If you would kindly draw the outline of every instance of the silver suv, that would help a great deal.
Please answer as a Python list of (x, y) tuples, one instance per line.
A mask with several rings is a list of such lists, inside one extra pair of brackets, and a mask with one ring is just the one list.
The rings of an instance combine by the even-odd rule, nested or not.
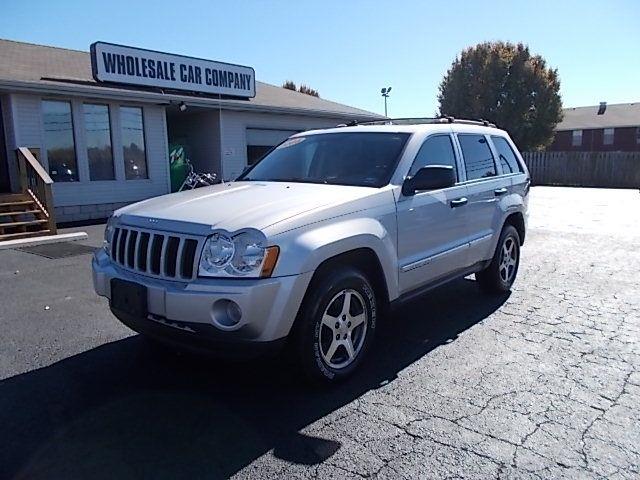
[(506, 132), (487, 123), (446, 118), (407, 124), (396, 122), (349, 126), (306, 132), (292, 136), (243, 173), (236, 181), (146, 200), (117, 210), (106, 225), (105, 245), (93, 258), (93, 277), (96, 293), (109, 298), (113, 314), (129, 327), (158, 341), (192, 349), (235, 354), (240, 351), (253, 353), (288, 343), (305, 372), (316, 379), (335, 381), (350, 375), (361, 363), (374, 338), (378, 319), (388, 308), (453, 279), (474, 273), (479, 287), (490, 292), (508, 292), (516, 277), (526, 228), (529, 176), (520, 154)]

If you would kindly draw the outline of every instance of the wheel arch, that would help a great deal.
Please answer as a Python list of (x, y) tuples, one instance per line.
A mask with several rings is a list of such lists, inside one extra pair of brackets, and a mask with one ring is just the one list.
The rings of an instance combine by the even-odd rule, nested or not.
[(314, 282), (327, 272), (337, 267), (344, 266), (350, 266), (355, 268), (364, 274), (373, 286), (376, 297), (381, 303), (384, 309), (389, 303), (389, 291), (384, 271), (377, 254), (374, 250), (368, 247), (360, 247), (355, 249), (349, 250), (326, 259), (321, 263), (315, 271), (309, 285), (309, 289), (313, 286)]
[(505, 219), (503, 224), (503, 228), (507, 225), (512, 225), (517, 231), (519, 235), (520, 239), (520, 245), (524, 244), (526, 232), (526, 225), (523, 213), (518, 211), (509, 214)]

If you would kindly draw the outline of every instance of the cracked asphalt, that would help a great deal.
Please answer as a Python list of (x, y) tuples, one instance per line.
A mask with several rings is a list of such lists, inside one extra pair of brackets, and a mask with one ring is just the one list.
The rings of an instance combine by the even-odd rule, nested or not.
[[(488, 297), (480, 293), (472, 279), (461, 279), (405, 306), (380, 326), (378, 341), (360, 375), (337, 388), (320, 390), (301, 383), (288, 362), (279, 358), (243, 363), (206, 360), (159, 352), (121, 325), (108, 312), (106, 302), (92, 294), (88, 254), (54, 261), (16, 250), (0, 251), (0, 478), (391, 478), (612, 478), (640, 478), (640, 195), (638, 191), (533, 187), (531, 197), (531, 216), (518, 279), (511, 295)], [(87, 244), (99, 246), (102, 226), (84, 228), (91, 234)]]

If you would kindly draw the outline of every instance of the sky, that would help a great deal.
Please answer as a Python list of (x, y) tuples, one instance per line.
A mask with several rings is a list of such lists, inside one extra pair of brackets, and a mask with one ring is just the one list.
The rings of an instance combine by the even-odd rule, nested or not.
[(438, 84), (456, 57), (464, 48), (485, 41), (498, 40), (527, 43), (533, 53), (542, 55), (559, 72), (563, 105), (567, 107), (640, 101), (640, 0), (580, 1), (545, 0), (525, 1), (403, 1), (242, 1), (134, 0), (70, 1), (0, 0), (0, 11), (6, 20), (0, 23), (0, 38), (88, 51), (90, 44), (97, 40), (251, 66), (255, 69), (257, 80), (277, 85), (287, 80), (306, 84), (318, 90), (321, 97), (378, 113), (385, 112), (380, 88), (392, 86), (388, 103), (389, 117), (433, 116), (437, 111)]

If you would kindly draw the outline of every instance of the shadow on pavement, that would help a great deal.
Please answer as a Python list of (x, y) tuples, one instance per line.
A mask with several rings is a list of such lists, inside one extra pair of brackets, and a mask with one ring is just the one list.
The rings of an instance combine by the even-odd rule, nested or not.
[(378, 340), (358, 374), (347, 382), (330, 389), (313, 388), (303, 383), (287, 363), (279, 358), (242, 363), (202, 360), (174, 355), (161, 355), (136, 335), (71, 357), (44, 368), (0, 381), (0, 424), (3, 439), (0, 451), (0, 476), (11, 478), (219, 478), (231, 475), (272, 449), (276, 457), (295, 463), (316, 464), (333, 455), (340, 447), (339, 443), (299, 434), (299, 430), (359, 397), (366, 392), (393, 380), (401, 370), (485, 318), (502, 305), (508, 296), (489, 297), (481, 294), (472, 280), (461, 280), (438, 289), (431, 294), (404, 307), (379, 327)]

